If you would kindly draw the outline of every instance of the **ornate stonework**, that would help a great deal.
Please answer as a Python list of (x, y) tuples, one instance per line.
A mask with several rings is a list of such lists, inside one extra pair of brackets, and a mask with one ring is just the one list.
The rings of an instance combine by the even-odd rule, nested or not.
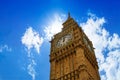
[(51, 44), (50, 61), (50, 80), (100, 80), (100, 78), (98, 70), (98, 66), (95, 55), (94, 50), (92, 43), (88, 38), (79, 25), (75, 22), (73, 18), (70, 17), (70, 15), (69, 13), (68, 19), (63, 23), (63, 27), (61, 32), (53, 36), (55, 37), (51, 40)]

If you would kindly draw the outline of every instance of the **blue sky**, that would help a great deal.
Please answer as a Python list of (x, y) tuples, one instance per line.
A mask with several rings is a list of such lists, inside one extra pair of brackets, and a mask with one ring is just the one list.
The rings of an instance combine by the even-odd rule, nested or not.
[(56, 33), (60, 31), (62, 27), (62, 23), (67, 19), (67, 15), (69, 11), (70, 12), (72, 17), (76, 20), (78, 24), (82, 27), (85, 32), (93, 42), (94, 46), (96, 49), (96, 54), (99, 65), (99, 71), (101, 76), (101, 80), (118, 80), (120, 77), (119, 78), (120, 72), (120, 38), (120, 6), (119, 8), (120, 3), (119, 1), (107, 0), (102, 0), (98, 1), (94, 0), (91, 1), (89, 0), (39, 0), (0, 0), (0, 80), (49, 80), (50, 65), (49, 62), (50, 44), (49, 42), (51, 37)]

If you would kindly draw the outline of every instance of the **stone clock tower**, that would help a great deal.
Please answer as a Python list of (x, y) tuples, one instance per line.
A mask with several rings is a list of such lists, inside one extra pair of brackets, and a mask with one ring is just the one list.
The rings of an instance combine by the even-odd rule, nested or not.
[(63, 23), (63, 27), (61, 32), (55, 35), (54, 36), (52, 40), (50, 41), (51, 43), (50, 61), (50, 80), (100, 80), (100, 78), (98, 70), (98, 66), (95, 55), (94, 49), (92, 43), (88, 38), (79, 25), (75, 22), (73, 18), (72, 19), (69, 13), (68, 15), (68, 19)]

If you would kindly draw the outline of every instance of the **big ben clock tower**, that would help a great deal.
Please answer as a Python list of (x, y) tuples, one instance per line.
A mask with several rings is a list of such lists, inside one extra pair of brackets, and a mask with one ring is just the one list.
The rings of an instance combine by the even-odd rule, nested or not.
[(92, 43), (88, 38), (79, 25), (75, 22), (73, 18), (71, 18), (70, 14), (68, 14), (68, 18), (63, 24), (63, 26), (62, 31), (55, 35), (54, 36), (52, 40), (50, 41), (51, 43), (50, 61), (50, 80), (100, 80), (100, 78), (98, 70), (98, 66), (95, 55), (94, 50)]

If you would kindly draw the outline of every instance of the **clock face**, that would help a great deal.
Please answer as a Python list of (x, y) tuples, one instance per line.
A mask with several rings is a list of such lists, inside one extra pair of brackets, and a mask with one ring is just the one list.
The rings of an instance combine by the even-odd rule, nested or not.
[(56, 44), (57, 47), (60, 47), (67, 44), (72, 38), (72, 34), (68, 34), (64, 36), (59, 39)]
[(84, 36), (83, 40), (86, 45), (88, 44), (88, 42), (86, 38)]
[(92, 50), (92, 48), (89, 44), (88, 47), (91, 52)]
[(83, 40), (85, 44), (85, 46), (86, 44), (88, 48), (91, 52), (92, 50), (92, 48), (89, 44), (86, 38), (84, 36)]

